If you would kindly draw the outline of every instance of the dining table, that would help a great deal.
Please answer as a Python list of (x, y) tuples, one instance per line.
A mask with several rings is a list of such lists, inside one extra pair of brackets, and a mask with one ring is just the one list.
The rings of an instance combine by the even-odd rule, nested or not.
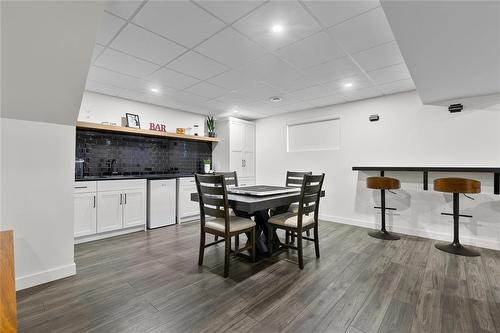
[[(275, 209), (277, 213), (286, 212), (290, 204), (299, 202), (301, 193), (298, 191), (289, 193), (260, 196), (240, 194), (228, 194), (228, 201), (229, 207), (233, 209), (235, 215), (248, 218), (253, 217), (256, 224), (256, 246), (257, 254), (260, 256), (268, 252), (266, 238), (268, 225), (269, 213), (270, 209)], [(191, 193), (191, 201), (199, 202), (199, 198), (198, 193)], [(320, 196), (325, 197), (325, 192), (323, 189)], [(278, 239), (276, 234), (274, 239)], [(275, 252), (274, 247), (273, 248), (273, 252)]]

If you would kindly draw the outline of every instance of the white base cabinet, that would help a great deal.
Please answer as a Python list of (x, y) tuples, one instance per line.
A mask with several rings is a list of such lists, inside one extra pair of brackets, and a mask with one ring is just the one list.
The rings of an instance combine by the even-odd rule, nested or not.
[(146, 224), (146, 180), (140, 179), (138, 180), (117, 180), (90, 182), (76, 182), (74, 188), (74, 203), (75, 207), (74, 226), (74, 235), (76, 243), (114, 236), (118, 234), (144, 229)]
[(177, 179), (177, 223), (181, 223), (196, 220), (198, 220), (200, 215), (199, 205), (198, 202), (191, 201), (191, 194), (197, 192), (196, 184), (194, 177), (182, 177)]

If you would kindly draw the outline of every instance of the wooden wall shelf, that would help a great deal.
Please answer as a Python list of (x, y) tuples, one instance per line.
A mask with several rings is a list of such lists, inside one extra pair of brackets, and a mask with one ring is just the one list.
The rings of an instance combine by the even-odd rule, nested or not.
[(131, 128), (119, 126), (106, 125), (94, 123), (84, 122), (77, 122), (76, 129), (91, 130), (107, 132), (121, 133), (126, 134), (147, 136), (162, 137), (179, 139), (195, 141), (204, 142), (220, 142), (219, 138), (215, 138), (203, 136), (187, 135), (183, 135), (175, 133), (169, 132), (153, 131), (145, 129), (141, 129)]

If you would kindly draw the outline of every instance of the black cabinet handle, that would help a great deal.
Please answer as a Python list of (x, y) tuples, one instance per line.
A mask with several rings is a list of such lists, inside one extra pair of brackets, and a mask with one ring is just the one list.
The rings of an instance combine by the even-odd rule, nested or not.
[(124, 204), (123, 203), (122, 199), (122, 195), (120, 192), (120, 205)]
[(96, 197), (94, 194), (93, 199), (93, 208), (96, 208)]
[(127, 195), (125, 192), (124, 197), (124, 204), (127, 204)]

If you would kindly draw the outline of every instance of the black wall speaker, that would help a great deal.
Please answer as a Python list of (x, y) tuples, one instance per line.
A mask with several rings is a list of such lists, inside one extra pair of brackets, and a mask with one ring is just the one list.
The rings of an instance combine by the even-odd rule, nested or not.
[(463, 109), (463, 105), (461, 104), (451, 104), (449, 107), (449, 111), (450, 113), (461, 112)]
[(369, 120), (372, 122), (377, 121), (379, 120), (379, 116), (378, 114), (374, 114), (369, 116)]

